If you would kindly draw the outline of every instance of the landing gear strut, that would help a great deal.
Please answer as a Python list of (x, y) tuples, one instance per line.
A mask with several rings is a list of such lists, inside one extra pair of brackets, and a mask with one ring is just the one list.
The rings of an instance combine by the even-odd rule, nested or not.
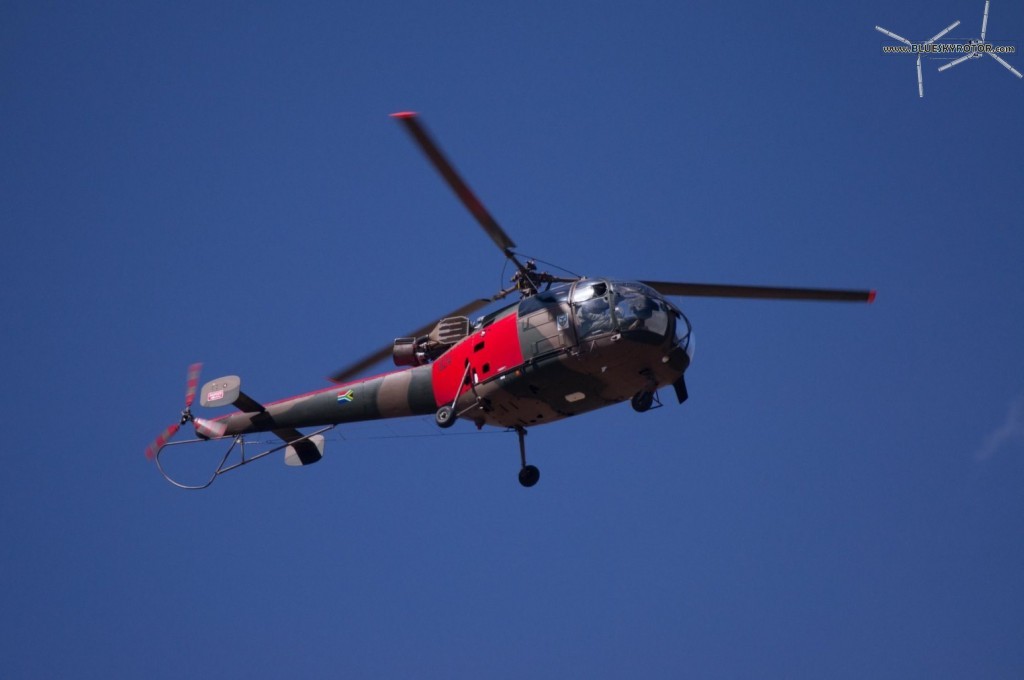
[(525, 443), (526, 430), (522, 426), (517, 426), (516, 430), (518, 437), (521, 460), (521, 469), (518, 476), (521, 485), (528, 488), (533, 486), (539, 481), (540, 475), (539, 469), (535, 466), (526, 464)]
[(632, 397), (631, 402), (632, 408), (638, 412), (645, 412), (656, 406), (660, 407), (661, 403), (657, 395), (657, 382), (652, 374), (648, 369), (640, 373), (642, 376), (646, 377), (647, 383), (644, 387)]

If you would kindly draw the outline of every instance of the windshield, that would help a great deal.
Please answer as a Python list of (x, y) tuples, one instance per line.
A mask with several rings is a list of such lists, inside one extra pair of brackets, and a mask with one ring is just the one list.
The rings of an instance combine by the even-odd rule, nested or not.
[(669, 331), (669, 310), (667, 304), (652, 290), (641, 284), (620, 283), (615, 285), (615, 315), (618, 331), (634, 331), (643, 330), (663, 336)]
[(612, 284), (599, 280), (582, 280), (573, 287), (570, 297), (573, 306), (579, 340), (606, 333), (617, 332), (647, 332), (664, 339), (671, 331), (673, 310), (656, 291), (641, 283), (619, 282)]

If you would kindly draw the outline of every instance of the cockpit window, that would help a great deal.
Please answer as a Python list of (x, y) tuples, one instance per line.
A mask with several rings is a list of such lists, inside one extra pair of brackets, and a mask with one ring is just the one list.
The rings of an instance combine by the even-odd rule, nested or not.
[(576, 315), (579, 326), (579, 338), (584, 338), (612, 331), (614, 327), (610, 306), (606, 298), (602, 297), (598, 297), (590, 299), (576, 307)]
[(675, 319), (675, 335), (677, 345), (685, 350), (692, 361), (695, 346), (694, 337), (692, 330), (692, 326), (688, 318), (676, 307), (670, 303), (666, 303), (671, 313)]
[(594, 281), (584, 280), (576, 283), (571, 295), (577, 326), (578, 338), (582, 339), (614, 331), (614, 323), (608, 296), (608, 284), (603, 281)]
[(604, 297), (607, 293), (608, 287), (607, 283), (600, 281), (580, 281), (573, 290), (572, 299), (572, 303), (581, 303), (599, 297)]
[(624, 295), (642, 295), (653, 298), (658, 299), (662, 297), (660, 293), (645, 284), (637, 282), (615, 282), (614, 287), (615, 291)]

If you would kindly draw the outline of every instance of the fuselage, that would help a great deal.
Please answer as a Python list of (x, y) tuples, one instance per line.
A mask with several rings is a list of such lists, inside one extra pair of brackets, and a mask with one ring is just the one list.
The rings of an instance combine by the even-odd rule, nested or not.
[(217, 419), (226, 425), (225, 436), (285, 428), (299, 428), (396, 417), (433, 414), (443, 405), (453, 406), (458, 417), (483, 425), (523, 428), (551, 422), (629, 399), (641, 391), (651, 392), (676, 382), (690, 365), (693, 349), (691, 326), (683, 314), (656, 291), (640, 283), (585, 279), (536, 294), (479, 319), (468, 334), (431, 363), (358, 380), (266, 405), (261, 413), (236, 413)]

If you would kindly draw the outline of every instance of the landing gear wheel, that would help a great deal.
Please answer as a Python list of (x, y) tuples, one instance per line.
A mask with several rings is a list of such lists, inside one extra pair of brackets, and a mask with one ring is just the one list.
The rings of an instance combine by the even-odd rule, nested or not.
[(520, 471), (518, 477), (521, 485), (528, 488), (534, 486), (539, 481), (540, 473), (538, 467), (531, 465), (525, 465)]
[(452, 407), (447, 405), (439, 408), (435, 414), (435, 421), (438, 426), (442, 428), (449, 428), (454, 424), (456, 417)]
[(647, 411), (652, 407), (654, 399), (654, 393), (645, 391), (640, 391), (631, 399), (631, 404), (634, 410), (638, 412), (643, 412)]

